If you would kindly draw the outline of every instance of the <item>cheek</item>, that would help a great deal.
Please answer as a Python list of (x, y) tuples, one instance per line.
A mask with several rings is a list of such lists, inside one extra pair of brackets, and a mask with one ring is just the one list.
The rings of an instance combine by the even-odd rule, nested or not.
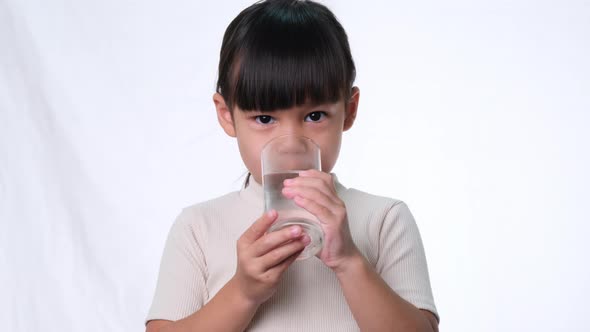
[(257, 164), (258, 159), (259, 161), (259, 153), (257, 150), (255, 145), (251, 144), (245, 140), (238, 140), (238, 144), (241, 156), (247, 168), (251, 171), (253, 171), (253, 169)]
[(321, 157), (322, 161), (322, 171), (327, 172), (331, 172), (338, 158), (340, 150), (341, 142), (341, 135), (334, 135), (322, 145)]
[(248, 170), (252, 175), (257, 182), (261, 183), (261, 167), (260, 154), (262, 147), (261, 145), (254, 141), (246, 139), (247, 140), (242, 139), (238, 141), (240, 153), (243, 161), (245, 165)]

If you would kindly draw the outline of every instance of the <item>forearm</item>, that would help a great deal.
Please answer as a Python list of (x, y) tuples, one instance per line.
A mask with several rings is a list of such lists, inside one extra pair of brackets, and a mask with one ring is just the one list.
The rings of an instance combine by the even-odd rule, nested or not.
[(336, 272), (340, 284), (347, 302), (361, 331), (414, 331), (433, 332), (437, 330), (420, 310), (396, 294), (374, 270), (362, 255), (357, 254), (344, 266)]
[(234, 279), (231, 279), (208, 303), (195, 313), (183, 319), (173, 323), (160, 330), (160, 332), (211, 331), (244, 331), (252, 319), (259, 306), (249, 301), (240, 294)]

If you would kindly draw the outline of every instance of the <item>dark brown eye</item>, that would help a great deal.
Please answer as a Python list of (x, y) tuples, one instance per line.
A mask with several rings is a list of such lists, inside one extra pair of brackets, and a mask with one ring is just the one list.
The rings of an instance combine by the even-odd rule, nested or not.
[(325, 117), (326, 113), (321, 111), (317, 111), (309, 114), (307, 116), (305, 120), (306, 121), (317, 122), (321, 120)]
[(275, 121), (274, 120), (271, 116), (266, 115), (262, 115), (260, 116), (256, 116), (256, 122), (260, 124), (269, 124)]

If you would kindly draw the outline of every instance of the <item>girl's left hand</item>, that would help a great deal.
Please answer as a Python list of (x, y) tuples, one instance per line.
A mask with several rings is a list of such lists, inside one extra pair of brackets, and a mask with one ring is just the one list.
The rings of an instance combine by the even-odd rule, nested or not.
[(293, 199), (298, 206), (302, 207), (317, 217), (324, 232), (324, 244), (322, 249), (319, 254), (319, 257), (327, 266), (336, 271), (344, 267), (347, 261), (359, 253), (352, 239), (349, 228), (346, 207), (344, 203), (337, 195), (332, 175), (315, 170), (308, 170), (299, 172), (299, 177), (288, 179), (284, 181), (283, 195), (288, 198)]

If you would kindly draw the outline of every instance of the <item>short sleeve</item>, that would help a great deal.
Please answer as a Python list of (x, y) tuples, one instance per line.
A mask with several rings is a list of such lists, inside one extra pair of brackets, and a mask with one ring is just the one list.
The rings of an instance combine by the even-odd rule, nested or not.
[(418, 308), (430, 311), (439, 319), (435, 305), (431, 288), (424, 248), (419, 231), (413, 216), (405, 202), (397, 201), (386, 214), (379, 236), (379, 249), (376, 267), (377, 271), (389, 286), (400, 296)]
[(175, 321), (188, 316), (201, 308), (208, 297), (206, 286), (207, 274), (207, 268), (202, 249), (202, 244), (199, 240), (198, 223), (193, 223), (189, 209), (184, 209), (176, 219), (169, 232), (162, 257), (154, 298), (146, 320), (161, 319)]

